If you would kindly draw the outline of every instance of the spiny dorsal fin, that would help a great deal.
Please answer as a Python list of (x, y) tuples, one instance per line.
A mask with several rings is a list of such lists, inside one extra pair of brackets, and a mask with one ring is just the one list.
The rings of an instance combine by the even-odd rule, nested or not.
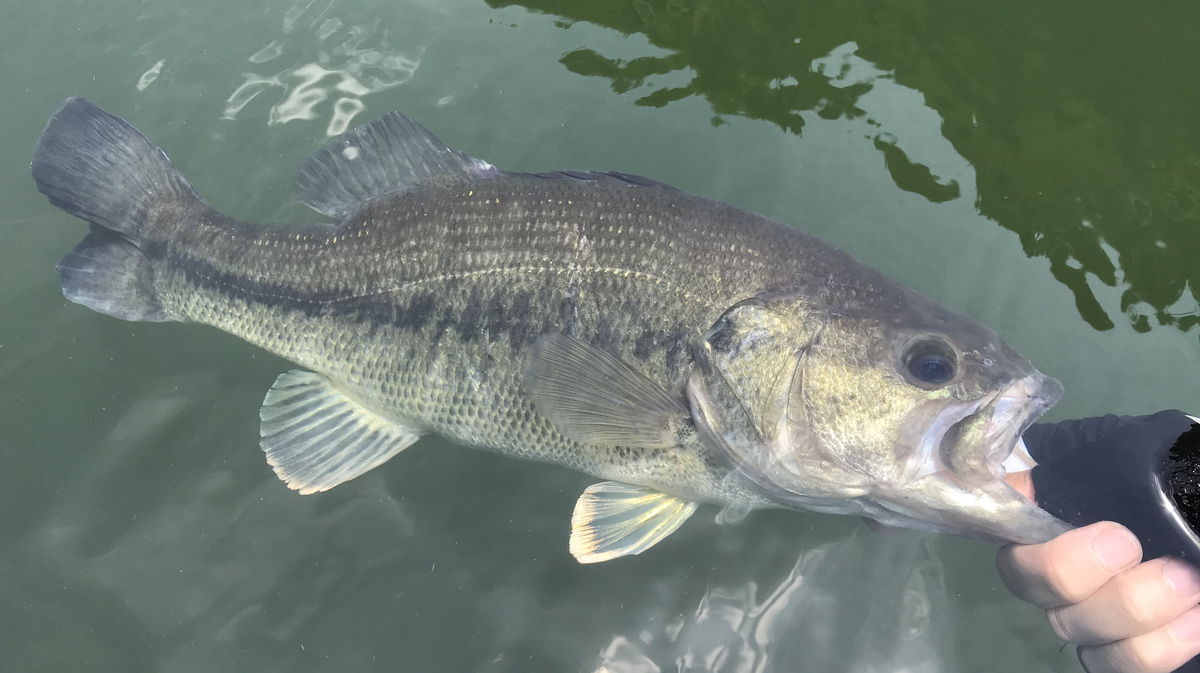
[(355, 211), (365, 202), (383, 195), (407, 189), (431, 180), (486, 176), (498, 172), (489, 164), (448, 147), (417, 122), (398, 112), (393, 112), (344, 134), (310, 156), (297, 170), (297, 187), (303, 201), (316, 210), (339, 219)]
[(563, 435), (585, 444), (655, 448), (667, 448), (676, 445), (676, 432), (688, 415), (682, 403), (670, 397), (661, 387), (609, 353), (561, 332), (541, 336), (530, 349), (525, 370), (525, 383), (534, 404)]
[(697, 503), (648, 488), (607, 481), (589, 486), (577, 501), (572, 518), (572, 527), (569, 545), (570, 553), (581, 563), (597, 563), (628, 555), (639, 554), (677, 530), (696, 510)]
[(261, 410), (261, 446), (277, 475), (291, 488), (305, 494), (324, 491), (356, 477), (381, 464), (416, 441), (421, 432), (392, 422), (363, 407), (340, 392), (323, 375), (293, 369), (279, 376), (267, 394)]

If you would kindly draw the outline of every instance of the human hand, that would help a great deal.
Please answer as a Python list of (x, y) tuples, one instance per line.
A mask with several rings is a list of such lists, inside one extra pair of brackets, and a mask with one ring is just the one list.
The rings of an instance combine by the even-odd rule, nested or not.
[[(1046, 543), (1035, 545), (1009, 545), (999, 550), (996, 565), (1006, 586), (1019, 597), (1045, 610), (1051, 626), (1059, 637), (1078, 646), (1078, 656), (1088, 673), (1169, 673), (1200, 653), (1200, 571), (1176, 558), (1160, 558), (1141, 563), (1142, 548), (1136, 537), (1125, 527), (1113, 522), (1100, 522), (1062, 534)], [(1032, 498), (1032, 488), (1026, 476), (1013, 475), (1009, 482)]]

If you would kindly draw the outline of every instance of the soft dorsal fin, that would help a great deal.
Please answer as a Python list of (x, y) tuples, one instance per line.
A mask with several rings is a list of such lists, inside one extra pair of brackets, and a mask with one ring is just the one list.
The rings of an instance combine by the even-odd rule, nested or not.
[(297, 170), (297, 187), (303, 201), (315, 210), (340, 219), (355, 211), (365, 202), (383, 195), (410, 188), (427, 181), (486, 176), (498, 172), (491, 164), (450, 148), (414, 120), (398, 112), (391, 112), (337, 138), (305, 160)]
[(530, 350), (524, 374), (526, 387), (536, 407), (565, 436), (585, 444), (666, 448), (676, 445), (676, 432), (687, 419), (687, 410), (660, 386), (607, 352), (578, 339), (561, 333), (550, 333), (539, 338)]
[(697, 503), (644, 487), (606, 481), (589, 486), (577, 501), (572, 518), (572, 527), (569, 545), (570, 553), (581, 563), (597, 563), (627, 555), (638, 554), (654, 545), (678, 529), (696, 511)]
[(365, 408), (335, 388), (331, 381), (320, 374), (299, 370), (293, 370), (280, 375), (266, 396), (261, 411), (261, 446), (277, 475), (291, 488), (305, 494), (324, 491), (356, 477), (381, 464), (412, 444), (420, 437), (420, 431), (388, 420)]

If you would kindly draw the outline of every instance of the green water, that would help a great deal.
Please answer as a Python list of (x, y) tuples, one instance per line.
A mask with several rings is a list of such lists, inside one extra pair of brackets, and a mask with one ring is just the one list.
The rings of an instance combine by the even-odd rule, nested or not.
[(31, 147), (47, 116), (66, 95), (84, 95), (132, 121), (162, 145), (211, 203), (240, 219), (313, 220), (292, 196), (291, 170), (329, 134), (392, 109), (405, 110), (456, 146), (507, 169), (618, 169), (647, 175), (793, 223), (931, 296), (986, 321), (1069, 391), (1050, 418), (1200, 407), (1200, 44), (1196, 3), (989, 3), (755, 0), (398, 1), (276, 0), (254, 3), (50, 2), (10, 5), (0, 25), (1, 90), (0, 155), (0, 381), (0, 641), (3, 671), (546, 671), (632, 673), (659, 671), (1078, 671), (1034, 609), (1015, 600), (998, 584), (987, 545), (914, 533), (876, 535), (852, 518), (778, 512), (756, 513), (738, 526), (718, 526), (707, 509), (649, 554), (582, 568), (566, 552), (566, 528), (574, 498), (592, 479), (549, 466), (520, 463), (430, 439), (365, 477), (320, 496), (295, 496), (274, 479), (257, 448), (257, 406), (284, 363), (212, 330), (187, 325), (123, 323), (66, 303), (58, 291), (52, 264), (82, 236), (83, 225), (46, 204), (27, 174)]

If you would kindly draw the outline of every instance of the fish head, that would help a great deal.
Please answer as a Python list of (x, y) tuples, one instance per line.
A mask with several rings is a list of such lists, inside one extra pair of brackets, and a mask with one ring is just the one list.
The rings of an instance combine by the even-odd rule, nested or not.
[(1023, 542), (1045, 541), (1069, 528), (1004, 483), (1005, 464), (1023, 431), (1062, 396), (1063, 388), (1006, 345), (990, 328), (903, 288), (897, 288), (886, 305), (857, 310), (814, 309), (811, 301), (793, 297), (757, 299), (733, 307), (716, 323), (695, 355), (698, 365), (687, 388), (701, 434), (765, 497), (785, 506), (865, 515), (887, 525), (957, 533), (981, 539)]

